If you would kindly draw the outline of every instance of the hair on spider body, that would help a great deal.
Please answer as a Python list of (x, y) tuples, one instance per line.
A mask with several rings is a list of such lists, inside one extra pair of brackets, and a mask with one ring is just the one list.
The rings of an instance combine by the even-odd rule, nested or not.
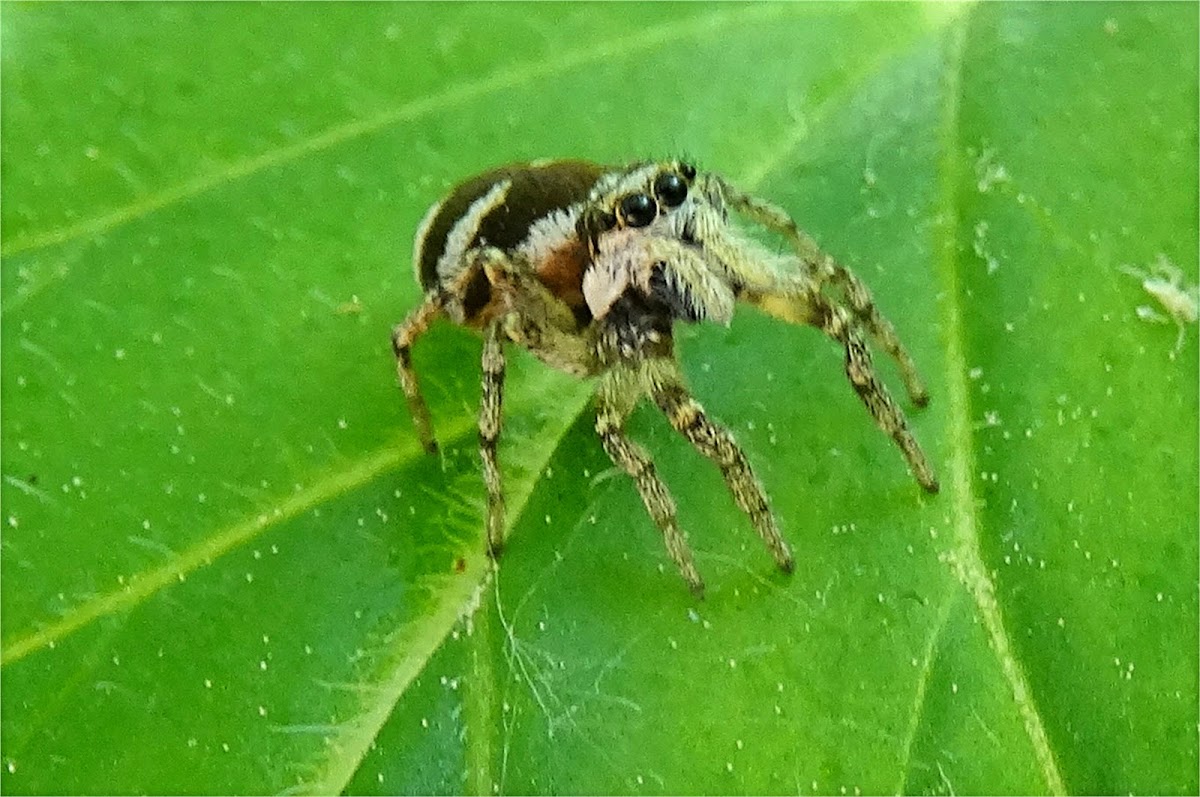
[[(581, 377), (597, 377), (596, 430), (607, 453), (632, 479), (680, 572), (698, 596), (704, 586), (678, 523), (675, 503), (645, 450), (625, 434), (626, 419), (641, 399), (650, 398), (680, 434), (719, 468), (732, 495), (782, 569), (791, 572), (794, 560), (780, 533), (760, 483), (729, 431), (710, 419), (686, 387), (674, 351), (673, 330), (675, 323), (730, 322), (738, 302), (748, 303), (779, 319), (815, 326), (844, 349), (846, 376), (879, 427), (895, 441), (921, 487), (935, 493), (939, 485), (898, 404), (875, 373), (868, 339), (897, 361), (909, 398), (920, 407), (928, 398), (915, 366), (890, 323), (879, 312), (866, 285), (832, 258), (817, 249), (782, 208), (743, 192), (720, 176), (677, 160), (606, 167), (577, 159), (507, 165), (466, 180), (428, 210), (414, 239), (413, 266), (426, 298), (392, 333), (398, 376), (426, 450), (437, 450), (431, 423), (409, 356), (412, 343), (441, 315), (483, 334), (483, 393), (479, 419), (481, 456), (488, 495), (487, 528), (489, 551), (497, 555), (504, 539), (504, 498), (496, 451), (500, 433), (506, 343), (522, 346), (551, 366)], [(788, 238), (793, 251), (777, 254), (753, 240), (731, 221), (731, 212)]]

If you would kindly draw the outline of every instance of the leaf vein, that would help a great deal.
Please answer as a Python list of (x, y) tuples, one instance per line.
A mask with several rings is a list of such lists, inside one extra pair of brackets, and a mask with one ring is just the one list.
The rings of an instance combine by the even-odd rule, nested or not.
[(952, 28), (945, 81), (940, 175), (941, 219), (940, 266), (946, 286), (944, 321), (948, 383), (950, 461), (951, 513), (957, 543), (948, 556), (956, 575), (974, 601), (992, 649), (997, 658), (1050, 793), (1066, 794), (1066, 788), (1029, 684), (1006, 629), (994, 585), (981, 551), (977, 502), (971, 474), (977, 472), (965, 349), (965, 331), (962, 310), (957, 236), (961, 219), (958, 206), (958, 188), (961, 182), (959, 129), (962, 73), (967, 32), (974, 9), (969, 9), (960, 22)]
[(899, 770), (900, 780), (895, 793), (900, 794), (906, 793), (910, 771), (912, 752), (920, 725), (927, 699), (928, 685), (934, 671), (939, 654), (941, 637), (947, 627), (950, 616), (958, 596), (957, 587), (953, 587), (944, 597), (938, 612), (936, 625), (927, 640), (913, 701), (912, 715), (903, 745), (901, 763)]
[(486, 76), (456, 84), (436, 94), (426, 95), (368, 117), (330, 127), (312, 137), (233, 162), (211, 172), (199, 175), (92, 218), (47, 231), (20, 236), (0, 249), (0, 256), (6, 257), (71, 241), (87, 236), (101, 234), (174, 204), (188, 200), (221, 186), (401, 123), (425, 117), (494, 93), (532, 83), (589, 63), (620, 58), (678, 40), (716, 32), (733, 22), (779, 15), (788, 6), (770, 4), (751, 10), (739, 8), (736, 12), (719, 12), (681, 22), (675, 21), (648, 28), (638, 33), (569, 51), (560, 51), (549, 57), (498, 70)]
[[(1, 645), (0, 666), (11, 664), (64, 638), (99, 619), (133, 609), (163, 589), (183, 580), (192, 572), (209, 565), (225, 554), (259, 536), (267, 530), (341, 494), (367, 483), (381, 474), (423, 454), (418, 448), (406, 441), (373, 452), (351, 467), (328, 475), (303, 490), (293, 493), (253, 516), (242, 520), (190, 547), (163, 565), (130, 579), (122, 589), (100, 595), (73, 608), (55, 622)], [(451, 436), (457, 438), (468, 433), (467, 423), (460, 422)]]

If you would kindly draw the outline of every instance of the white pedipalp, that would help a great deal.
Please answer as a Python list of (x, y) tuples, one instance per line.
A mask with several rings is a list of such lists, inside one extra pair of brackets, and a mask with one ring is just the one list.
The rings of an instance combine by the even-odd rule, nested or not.
[(604, 235), (600, 242), (598, 254), (595, 260), (583, 275), (582, 290), (586, 302), (593, 317), (598, 319), (604, 317), (614, 302), (633, 284), (644, 290), (649, 281), (636, 279), (638, 268), (646, 262), (645, 254), (638, 245), (637, 237), (625, 230)]
[(664, 220), (661, 224), (635, 230), (628, 229), (615, 231), (600, 238), (598, 256), (583, 277), (583, 293), (593, 317), (602, 318), (618, 298), (633, 287), (646, 297), (655, 296), (656, 288), (652, 281), (656, 268), (660, 263), (667, 295), (657, 297), (673, 305), (681, 304), (681, 316), (690, 320), (705, 319), (727, 324), (732, 320), (736, 299), (730, 285), (711, 265), (701, 251), (684, 243), (672, 228), (673, 222)]

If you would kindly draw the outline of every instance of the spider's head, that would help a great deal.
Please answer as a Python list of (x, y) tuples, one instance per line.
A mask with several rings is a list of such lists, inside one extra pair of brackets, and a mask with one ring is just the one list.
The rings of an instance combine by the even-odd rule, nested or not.
[(593, 317), (601, 321), (632, 304), (644, 315), (656, 316), (658, 327), (676, 320), (692, 322), (709, 319), (727, 323), (732, 315), (734, 297), (730, 286), (710, 264), (698, 234), (699, 210), (712, 208), (712, 199), (702, 190), (695, 166), (673, 160), (665, 163), (637, 164), (628, 169), (605, 176), (597, 184), (578, 222), (577, 233), (588, 245), (591, 262), (583, 277), (583, 293)]
[(698, 176), (696, 167), (687, 162), (672, 161), (657, 163), (637, 163), (627, 168), (604, 175), (592, 189), (588, 202), (577, 222), (577, 232), (594, 256), (599, 251), (601, 242), (606, 234), (619, 229), (640, 229), (648, 233), (674, 219), (677, 223), (690, 217), (690, 207), (695, 201), (691, 189)]

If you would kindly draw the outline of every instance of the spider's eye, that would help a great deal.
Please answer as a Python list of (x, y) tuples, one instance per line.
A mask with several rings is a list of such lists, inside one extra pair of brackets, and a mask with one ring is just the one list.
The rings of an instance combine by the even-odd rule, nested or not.
[(626, 224), (630, 227), (642, 227), (651, 223), (657, 214), (657, 206), (653, 199), (645, 194), (639, 193), (626, 196), (621, 203), (621, 214)]
[(654, 189), (656, 195), (669, 207), (679, 206), (687, 196), (687, 185), (680, 176), (672, 172), (668, 172), (659, 175), (655, 180)]
[(697, 171), (695, 166), (689, 163), (681, 163), (679, 166), (680, 171), (684, 178), (689, 181), (693, 180), (697, 176)]

